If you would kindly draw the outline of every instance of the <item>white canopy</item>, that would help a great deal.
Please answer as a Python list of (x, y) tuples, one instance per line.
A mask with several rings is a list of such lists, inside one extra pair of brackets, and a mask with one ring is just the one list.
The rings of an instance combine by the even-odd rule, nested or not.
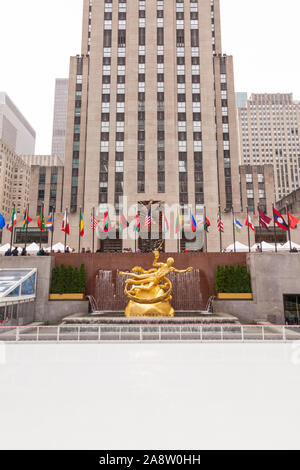
[(248, 246), (241, 243), (237, 241), (236, 240), (235, 245), (233, 244), (229, 245), (226, 249), (227, 252), (234, 252), (234, 247), (236, 251), (237, 252), (249, 252), (249, 248)]
[(260, 250), (261, 245), (262, 247), (262, 251), (265, 252), (275, 252), (275, 245), (273, 244), (268, 243), (263, 241), (261, 244), (259, 243), (254, 244), (251, 248), (252, 253), (257, 251), (257, 246)]
[[(283, 245), (278, 245), (277, 247), (278, 251), (290, 251), (290, 242), (288, 241)], [(291, 245), (292, 249), (295, 248), (300, 251), (300, 245), (297, 244), (293, 242), (291, 242)]]
[[(8, 243), (0, 247), (0, 251), (1, 253), (5, 253), (9, 248), (10, 250), (10, 244)], [(11, 248), (14, 249), (14, 247)]]
[[(56, 244), (52, 246), (52, 251), (57, 252), (59, 251), (64, 252), (65, 250), (65, 245), (60, 242), (56, 243)], [(49, 247), (44, 251), (51, 252), (51, 247)], [(71, 248), (67, 246), (69, 249)]]
[(27, 253), (37, 253), (40, 249), (39, 245), (35, 244), (37, 243), (33, 243), (29, 245), (26, 248)]

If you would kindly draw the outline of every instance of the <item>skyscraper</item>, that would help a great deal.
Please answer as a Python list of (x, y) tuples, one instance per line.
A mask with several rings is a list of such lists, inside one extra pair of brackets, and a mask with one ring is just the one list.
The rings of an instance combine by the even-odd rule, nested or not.
[(66, 133), (67, 115), (68, 97), (68, 79), (56, 79), (55, 86), (54, 114), (53, 119), (52, 151), (52, 155), (58, 155), (63, 163), (64, 160), (65, 147)]
[(35, 148), (36, 133), (16, 106), (5, 92), (0, 92), (0, 137), (12, 151), (21, 154), (34, 154)]
[(275, 195), (276, 200), (278, 200), (300, 187), (299, 179), (300, 175), (300, 143), (299, 139), (300, 117), (300, 103), (293, 100), (293, 94), (252, 94), (245, 106), (238, 109), (239, 123), (240, 147), (241, 158), (243, 164), (259, 165), (272, 164), (274, 169)]
[[(182, 211), (190, 204), (196, 217), (202, 215), (204, 206), (213, 219), (217, 217), (219, 203), (222, 211), (230, 211), (233, 204), (236, 211), (240, 211), (240, 199), (238, 159), (238, 149), (232, 56), (222, 55), (219, 0), (84, 0), (82, 46), (81, 55), (71, 58), (70, 66), (64, 188), (64, 205), (74, 214), (81, 208), (88, 214), (93, 206), (98, 207), (100, 215), (104, 213), (109, 203), (115, 205), (117, 212), (123, 212), (122, 197), (127, 196), (129, 206), (136, 204), (146, 205), (151, 201), (158, 206), (180, 204)], [(176, 239), (167, 241), (167, 250), (177, 250)], [(133, 241), (127, 241), (130, 247)]]

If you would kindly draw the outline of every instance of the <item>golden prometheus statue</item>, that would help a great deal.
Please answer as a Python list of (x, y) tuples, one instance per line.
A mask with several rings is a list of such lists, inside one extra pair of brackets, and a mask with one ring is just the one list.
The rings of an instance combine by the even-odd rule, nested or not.
[(159, 250), (153, 251), (155, 258), (153, 264), (153, 268), (149, 270), (145, 270), (140, 267), (134, 267), (131, 273), (119, 272), (123, 276), (131, 277), (125, 281), (125, 295), (129, 298), (129, 302), (125, 310), (126, 317), (174, 317), (174, 310), (170, 303), (172, 290), (172, 284), (166, 276), (171, 272), (180, 273), (184, 273), (193, 270), (192, 266), (182, 271), (173, 267), (174, 262), (174, 258), (168, 258), (166, 263), (162, 263), (158, 262), (159, 256)]

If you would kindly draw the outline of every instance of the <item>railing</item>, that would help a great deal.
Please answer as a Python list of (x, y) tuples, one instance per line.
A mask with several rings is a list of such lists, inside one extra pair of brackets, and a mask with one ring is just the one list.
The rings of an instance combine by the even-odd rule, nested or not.
[(0, 342), (83, 342), (153, 342), (273, 342), (284, 342), (300, 340), (300, 326), (274, 325), (237, 325), (233, 324), (223, 325), (214, 324), (210, 325), (162, 325), (158, 324), (144, 325), (135, 324), (127, 325), (105, 325), (66, 325), (46, 326), (42, 325), (36, 326), (0, 326)]

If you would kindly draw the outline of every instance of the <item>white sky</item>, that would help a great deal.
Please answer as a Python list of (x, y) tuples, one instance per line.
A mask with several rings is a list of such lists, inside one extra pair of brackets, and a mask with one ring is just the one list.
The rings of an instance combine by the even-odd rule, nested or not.
[[(80, 53), (81, 39), (82, 0), (53, 0), (49, 1), (37, 0), (0, 0), (0, 17), (1, 21), (0, 36), (0, 91), (6, 91), (37, 132), (36, 153), (50, 153), (51, 146), (55, 78), (68, 77), (69, 57)], [(236, 91), (259, 92), (293, 92), (295, 97), (300, 99), (299, 30), (300, 0), (225, 0), (221, 0), (222, 16), (223, 52), (234, 55)]]

